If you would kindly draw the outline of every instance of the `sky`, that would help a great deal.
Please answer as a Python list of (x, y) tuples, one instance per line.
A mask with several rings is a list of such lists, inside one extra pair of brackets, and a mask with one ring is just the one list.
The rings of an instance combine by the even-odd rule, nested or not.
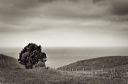
[(31, 42), (39, 44), (45, 47), (128, 47), (128, 0), (0, 0), (0, 47), (22, 47), (26, 45)]

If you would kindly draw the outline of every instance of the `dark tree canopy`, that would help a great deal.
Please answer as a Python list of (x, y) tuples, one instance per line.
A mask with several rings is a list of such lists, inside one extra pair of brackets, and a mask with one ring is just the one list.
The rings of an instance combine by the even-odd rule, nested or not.
[(33, 68), (33, 65), (37, 64), (39, 61), (40, 60), (43, 62), (45, 62), (47, 57), (46, 58), (46, 54), (44, 52), (40, 52), (42, 51), (40, 44), (39, 46), (34, 43), (30, 43), (26, 46), (25, 46), (19, 54), (19, 59), (18, 60), (20, 64), (25, 65), (25, 67), (29, 69), (29, 68)]

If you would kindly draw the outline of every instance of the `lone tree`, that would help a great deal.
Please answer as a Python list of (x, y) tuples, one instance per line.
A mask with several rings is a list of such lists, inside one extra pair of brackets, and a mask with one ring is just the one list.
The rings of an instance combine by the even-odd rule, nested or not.
[(25, 65), (25, 68), (28, 69), (32, 69), (34, 65), (37, 65), (39, 63), (37, 62), (42, 62), (44, 65), (40, 67), (45, 67), (45, 62), (47, 61), (46, 58), (47, 58), (45, 53), (43, 52), (42, 51), (40, 44), (39, 46), (34, 43), (30, 43), (26, 46), (25, 46), (19, 54), (19, 59), (18, 60), (20, 64)]

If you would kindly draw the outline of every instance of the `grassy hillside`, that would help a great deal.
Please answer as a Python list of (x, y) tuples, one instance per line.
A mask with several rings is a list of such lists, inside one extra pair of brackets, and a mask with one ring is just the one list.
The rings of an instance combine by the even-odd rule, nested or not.
[(12, 84), (56, 84), (54, 83), (60, 84), (61, 81), (63, 83), (61, 84), (66, 84), (64, 83), (70, 80), (71, 80), (72, 77), (67, 76), (67, 77), (64, 76), (59, 72), (55, 70), (51, 69), (38, 68), (30, 69), (21, 68), (16, 59), (12, 57), (7, 56), (2, 54), (0, 54), (0, 84), (9, 84), (7, 83)]
[[(37, 68), (29, 69), (21, 68), (19, 64), (18, 64), (16, 59), (5, 55), (0, 54), (0, 84), (80, 84), (78, 83), (84, 84), (86, 82), (82, 83), (81, 82), (81, 80), (76, 80), (76, 77), (74, 77), (70, 75), (70, 76), (66, 74), (65, 75), (62, 73), (56, 70), (52, 69), (46, 69), (39, 67), (41, 68)], [(82, 82), (85, 80), (83, 78), (83, 81)]]
[(16, 59), (13, 58), (8, 56), (2, 55), (0, 55), (0, 84), (127, 84), (128, 81), (127, 78), (122, 79), (116, 78), (115, 79), (98, 77), (90, 77), (82, 76), (84, 75), (78, 76), (70, 75), (65, 72), (58, 71), (53, 69), (48, 69), (40, 68), (28, 69), (20, 68), (20, 65), (18, 65)]
[(65, 70), (74, 69), (75, 70), (76, 69), (81, 70), (85, 69), (83, 70), (89, 70), (93, 69), (96, 70), (101, 69), (105, 68), (103, 69), (108, 68), (112, 68), (121, 66), (128, 65), (128, 56), (111, 56), (107, 57), (102, 57), (96, 58), (85, 60), (78, 61), (74, 63), (72, 63), (68, 65), (58, 68), (60, 70)]
[(0, 68), (15, 68), (19, 67), (19, 65), (17, 61), (18, 60), (12, 57), (7, 56), (2, 54), (0, 54)]

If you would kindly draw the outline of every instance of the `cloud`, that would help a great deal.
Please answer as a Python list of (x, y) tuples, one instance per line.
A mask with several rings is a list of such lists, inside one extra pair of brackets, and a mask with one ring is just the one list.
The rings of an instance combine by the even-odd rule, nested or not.
[[(47, 28), (52, 28), (52, 23), (53, 23), (59, 19), (60, 19), (61, 22), (61, 19), (82, 19), (102, 17), (103, 9), (93, 5), (92, 3), (88, 4), (89, 3), (83, 3), (67, 0), (67, 1), (49, 0), (0, 0), (0, 32), (18, 32), (18, 31), (22, 32), (27, 31), (33, 31), (42, 29), (43, 30)], [(48, 20), (44, 19), (47, 18), (48, 18)], [(50, 22), (48, 21), (51, 20)], [(46, 25), (45, 23), (46, 21)], [(38, 19), (39, 18), (41, 19)], [(51, 22), (52, 21), (54, 22)]]
[[(38, 6), (43, 5), (47, 3), (50, 3), (54, 0), (0, 0), (0, 25), (1, 23), (0, 28), (0, 32), (4, 33), (7, 32), (16, 32), (21, 31), (19, 32), (26, 31), (37, 30), (34, 28), (26, 28), (30, 26), (27, 26), (31, 24), (28, 24), (26, 26), (26, 20), (34, 17), (37, 16), (36, 8), (38, 8)], [(39, 27), (38, 29), (40, 29)]]
[(112, 21), (118, 21), (123, 22), (128, 21), (128, 0), (92, 0), (96, 3), (93, 4), (97, 4), (102, 7), (102, 6), (106, 6), (107, 7), (107, 11), (105, 8), (104, 10), (108, 13), (103, 16), (107, 17), (105, 18)]
[[(107, 22), (113, 22), (120, 21), (128, 19), (127, 14), (127, 8), (128, 6), (126, 5), (128, 1), (124, 0), (99, 0), (97, 1), (102, 1), (106, 3), (106, 4), (101, 5), (93, 3), (91, 0), (67, 0), (63, 1), (57, 0), (0, 0), (0, 32), (6, 33), (7, 32), (23, 32), (43, 30), (59, 27), (54, 25), (65, 26), (61, 24), (64, 23), (65, 25), (65, 20), (67, 21), (69, 28), (71, 25), (78, 24), (77, 21), (78, 20), (84, 21), (97, 20), (102, 20)], [(76, 22), (71, 24), (70, 24), (70, 21)], [(122, 22), (118, 23), (121, 24), (122, 24)]]
[[(42, 16), (44, 15), (50, 17), (48, 16), (54, 17), (75, 18), (89, 18), (87, 17), (91, 18), (91, 17), (93, 18), (101, 16), (103, 12), (104, 13), (105, 12), (104, 9), (97, 6), (90, 2), (90, 0), (86, 0), (88, 1), (80, 0), (78, 3), (78, 0), (77, 1), (77, 2), (73, 0), (67, 0), (63, 1), (55, 0), (0, 0), (0, 17), (3, 21), (8, 22), (9, 20), (19, 20), (23, 18), (36, 16), (41, 15), (39, 16), (43, 15)], [(43, 3), (47, 3), (45, 2), (49, 3), (50, 4), (45, 4)], [(14, 21), (10, 21), (12, 22)], [(52, 2), (54, 3), (51, 3)]]
[[(127, 1), (125, 0), (99, 0), (103, 2), (101, 3), (94, 3), (90, 0), (0, 0), (0, 37), (2, 38), (0, 41), (3, 42), (2, 45), (5, 44), (11, 45), (9, 44), (11, 43), (15, 45), (15, 42), (19, 43), (30, 42), (35, 41), (35, 42), (39, 41), (42, 42), (43, 40), (50, 45), (59, 45), (57, 44), (63, 45), (60, 43), (65, 43), (65, 45), (70, 45), (73, 43), (71, 42), (76, 42), (77, 37), (79, 42), (73, 45), (78, 45), (82, 43), (84, 45), (88, 40), (88, 43), (92, 42), (91, 46), (98, 37), (99, 41), (96, 42), (99, 44), (109, 41), (111, 45), (111, 41), (115, 45), (119, 45), (118, 44), (122, 45), (126, 44), (127, 46), (128, 39), (127, 41), (128, 31), (127, 25), (128, 26), (126, 18), (128, 18), (127, 11)], [(63, 40), (67, 39), (67, 43)], [(102, 41), (104, 38), (104, 42)], [(78, 39), (80, 38), (81, 40)], [(12, 42), (9, 41), (11, 40)]]
[(128, 15), (128, 0), (113, 0), (111, 1), (112, 9), (112, 13), (118, 15)]
[(46, 2), (51, 2), (51, 0), (0, 0), (0, 19), (4, 20), (2, 21), (7, 21), (8, 23), (8, 20), (15, 20), (20, 19), (24, 17), (27, 17), (32, 15), (34, 14), (30, 14), (31, 12), (29, 10), (36, 7), (41, 4), (41, 6), (44, 2), (48, 1)]
[[(107, 4), (109, 7), (110, 8), (110, 12), (116, 15), (120, 15), (123, 16), (123, 15), (128, 15), (128, 0), (93, 0), (95, 3), (101, 3), (106, 5)], [(105, 3), (107, 3), (105, 4)]]

